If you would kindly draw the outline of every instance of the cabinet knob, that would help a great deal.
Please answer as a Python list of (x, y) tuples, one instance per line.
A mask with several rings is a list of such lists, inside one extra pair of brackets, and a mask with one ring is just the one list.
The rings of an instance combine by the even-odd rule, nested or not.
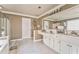
[(70, 47), (72, 47), (71, 44)]

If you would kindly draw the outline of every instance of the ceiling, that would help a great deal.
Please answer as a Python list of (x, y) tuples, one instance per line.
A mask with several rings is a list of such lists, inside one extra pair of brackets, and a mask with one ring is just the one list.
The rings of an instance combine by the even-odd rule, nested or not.
[(53, 8), (59, 5), (60, 4), (2, 4), (0, 5), (4, 8), (1, 10), (13, 12), (20, 13), (32, 16), (36, 16), (37, 17), (48, 11)]
[(79, 16), (79, 5), (72, 7), (68, 9), (55, 14), (47, 17), (44, 19), (57, 21), (63, 20), (75, 18), (78, 18)]

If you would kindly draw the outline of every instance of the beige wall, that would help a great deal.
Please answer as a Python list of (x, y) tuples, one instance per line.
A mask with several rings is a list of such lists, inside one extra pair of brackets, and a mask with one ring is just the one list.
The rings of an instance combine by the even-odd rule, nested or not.
[[(17, 39), (22, 38), (22, 17), (21, 16), (13, 15), (9, 15), (10, 25), (10, 39), (12, 40), (13, 39)], [(33, 35), (33, 30), (37, 29), (36, 30), (38, 29), (39, 30), (43, 29), (42, 28), (42, 19), (32, 19), (32, 37)], [(40, 26), (40, 28), (37, 28), (38, 23)], [(37, 23), (34, 22), (35, 20), (36, 22)], [(35, 25), (36, 25), (36, 26), (35, 27)]]
[[(33, 20), (32, 21), (32, 29), (35, 30), (41, 30), (42, 28), (42, 20), (40, 18), (39, 20), (37, 19)], [(39, 24), (40, 27), (39, 28), (37, 27)]]
[(10, 17), (10, 30), (11, 34), (10, 32), (11, 38), (12, 39), (18, 39), (22, 37), (22, 17), (21, 16), (11, 15), (10, 15), (9, 19)]

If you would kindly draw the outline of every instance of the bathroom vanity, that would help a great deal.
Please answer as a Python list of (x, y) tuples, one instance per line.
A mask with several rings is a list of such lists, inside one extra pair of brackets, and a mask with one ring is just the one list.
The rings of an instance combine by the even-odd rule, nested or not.
[[(49, 26), (44, 25), (43, 29), (46, 31), (42, 33), (44, 33), (43, 36), (43, 40), (44, 44), (53, 50), (54, 50), (58, 53), (63, 54), (79, 54), (79, 35), (75, 35), (79, 32), (74, 31), (76, 30), (71, 31), (67, 31), (72, 28), (71, 27), (71, 26), (67, 28), (67, 24), (63, 22), (62, 24), (52, 23), (53, 25), (52, 24), (52, 29), (49, 28)], [(72, 27), (74, 28), (73, 25)], [(70, 25), (72, 25), (71, 23)], [(77, 25), (76, 27), (78, 27)], [(48, 22), (48, 24), (49, 24), (49, 23)], [(54, 26), (54, 27), (53, 28), (53, 26)], [(69, 28), (70, 29), (68, 29), (68, 28)], [(79, 29), (78, 28), (78, 30), (79, 30)], [(68, 34), (68, 32), (69, 32), (69, 33)]]
[(43, 41), (45, 45), (46, 45), (52, 49), (59, 53), (66, 54), (78, 54), (79, 52), (79, 37), (66, 35), (62, 34), (55, 34), (45, 33), (43, 37)]

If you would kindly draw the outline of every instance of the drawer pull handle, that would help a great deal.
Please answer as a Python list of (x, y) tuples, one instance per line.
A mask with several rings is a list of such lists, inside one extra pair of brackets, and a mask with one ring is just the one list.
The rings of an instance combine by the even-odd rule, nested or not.
[(71, 45), (67, 44), (67, 46), (72, 47)]

